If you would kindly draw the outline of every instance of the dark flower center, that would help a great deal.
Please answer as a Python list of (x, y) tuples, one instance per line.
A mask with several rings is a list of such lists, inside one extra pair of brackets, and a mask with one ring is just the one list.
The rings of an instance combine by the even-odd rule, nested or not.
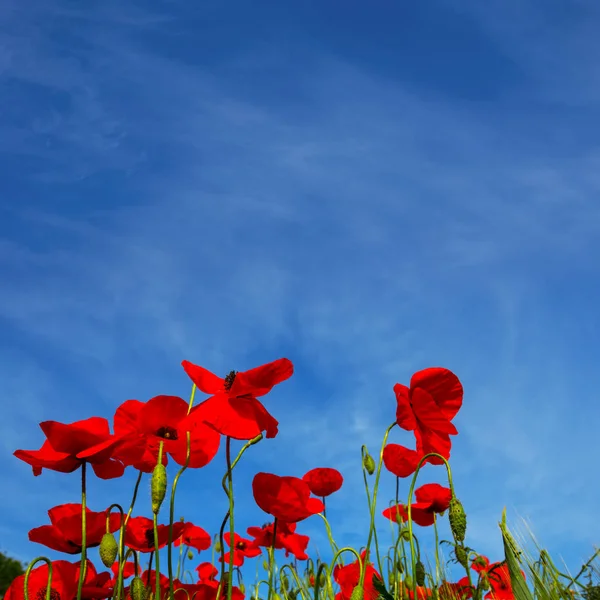
[[(35, 600), (45, 600), (46, 596), (46, 586), (39, 589), (35, 595)], [(50, 600), (61, 600), (61, 595), (56, 589), (52, 587), (50, 593)]]
[(243, 541), (239, 541), (236, 545), (236, 549), (241, 550), (241, 551), (245, 550), (247, 546), (246, 542)]
[(156, 435), (165, 439), (172, 440), (177, 440), (178, 438), (177, 430), (172, 427), (167, 426), (157, 429)]
[(152, 529), (147, 529), (145, 532), (145, 538), (147, 545), (148, 548), (153, 548), (154, 546), (154, 530)]
[(236, 376), (236, 371), (232, 370), (225, 378), (225, 382), (224, 387), (226, 391), (230, 390), (232, 386)]

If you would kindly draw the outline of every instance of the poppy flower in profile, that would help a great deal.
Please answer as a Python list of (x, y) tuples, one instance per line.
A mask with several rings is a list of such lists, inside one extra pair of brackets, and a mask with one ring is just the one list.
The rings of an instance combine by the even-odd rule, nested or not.
[(320, 500), (310, 497), (310, 488), (304, 481), (295, 477), (282, 477), (262, 472), (255, 475), (252, 485), (254, 498), (258, 506), (264, 511), (279, 520), (294, 523), (305, 519), (324, 510), (324, 505)]
[[(398, 425), (405, 430), (414, 431), (417, 439), (417, 450), (425, 454), (432, 452), (437, 452), (443, 455), (450, 450), (449, 435), (456, 435), (458, 431), (451, 421), (457, 413), (462, 405), (463, 395), (463, 388), (457, 376), (448, 369), (438, 367), (425, 369), (414, 374), (411, 379), (409, 387), (399, 384), (394, 386), (397, 403), (396, 417)], [(434, 457), (429, 461), (433, 464), (442, 464), (441, 460)]]
[(315, 468), (306, 473), (302, 478), (308, 485), (311, 492), (315, 495), (321, 497), (327, 497), (340, 489), (343, 483), (343, 478), (340, 472), (332, 468)]
[(188, 466), (194, 468), (201, 468), (210, 462), (217, 453), (220, 442), (220, 435), (192, 414), (188, 415), (188, 403), (180, 397), (162, 395), (152, 398), (145, 403), (135, 400), (129, 400), (120, 405), (114, 416), (115, 434), (122, 439), (116, 454), (127, 464), (133, 465), (149, 473), (156, 465), (160, 443), (163, 443), (164, 453), (170, 455), (177, 464), (182, 465), (186, 464), (187, 448), (187, 432), (190, 432), (190, 460)]
[[(51, 599), (74, 600), (77, 596), (80, 567), (80, 561), (73, 563), (62, 560), (52, 561)], [(92, 562), (88, 560), (82, 592), (82, 600), (102, 599), (112, 597), (113, 589), (108, 585), (110, 581), (110, 574), (106, 572), (98, 574)], [(30, 600), (42, 600), (46, 597), (46, 593), (49, 570), (47, 563), (43, 563), (31, 571), (28, 581), (28, 596)], [(4, 600), (24, 600), (25, 596), (24, 591), (25, 574), (15, 577), (4, 596)]]
[[(261, 554), (260, 548), (253, 544), (253, 540), (245, 539), (234, 532), (233, 557), (233, 565), (239, 567), (243, 566), (245, 558), (252, 558)], [(229, 565), (231, 550), (224, 554), (219, 560)], [(226, 534), (224, 539), (228, 546), (230, 546), (229, 539), (230, 535)]]
[[(508, 567), (505, 561), (493, 563), (479, 572), (485, 573), (490, 584), (491, 590), (484, 596), (485, 600), (514, 600), (514, 596)], [(521, 570), (523, 577), (526, 577), (525, 572)]]
[(194, 408), (192, 412), (198, 412), (204, 421), (210, 425), (221, 434), (234, 439), (249, 440), (257, 436), (264, 431), (267, 438), (276, 437), (278, 430), (278, 423), (268, 412), (257, 398), (266, 395), (273, 387), (289, 378), (293, 373), (293, 365), (288, 359), (282, 358), (275, 361), (244, 372), (231, 371), (226, 377), (221, 378), (202, 367), (185, 360), (181, 364), (198, 389), (212, 396)]
[[(51, 508), (48, 512), (51, 524), (32, 529), (29, 533), (29, 540), (46, 546), (54, 550), (71, 554), (77, 554), (81, 552), (82, 536), (82, 507), (80, 502), (79, 504), (64, 504)], [(106, 529), (106, 511), (95, 512), (86, 507), (86, 544), (88, 548), (99, 546)], [(109, 520), (109, 532), (115, 532), (120, 526), (120, 513), (111, 513)]]
[[(357, 560), (347, 565), (343, 566), (338, 564), (334, 567), (333, 574), (334, 580), (340, 585), (340, 591), (335, 595), (335, 600), (350, 600), (352, 593), (359, 583), (361, 570), (359, 561)], [(371, 563), (367, 562), (366, 570), (363, 588), (365, 600), (375, 600), (379, 597), (379, 593), (375, 588), (373, 582), (374, 575), (381, 580), (381, 576), (376, 570)], [(361, 558), (362, 561), (368, 560), (366, 551), (362, 551)]]
[[(154, 537), (153, 520), (148, 518), (139, 516), (138, 517), (130, 518), (125, 529), (125, 545), (134, 550), (141, 552), (150, 552), (155, 550)], [(168, 544), (169, 534), (169, 525), (158, 525), (158, 550), (164, 547)], [(173, 539), (179, 538), (182, 534), (186, 525), (180, 521), (173, 524)]]
[(96, 475), (102, 479), (109, 479), (121, 476), (124, 471), (124, 466), (120, 461), (113, 459), (113, 451), (119, 440), (110, 433), (109, 425), (106, 419), (98, 417), (91, 418), (67, 424), (51, 421), (41, 422), (40, 426), (47, 439), (39, 450), (16, 450), (13, 455), (32, 466), (34, 476), (39, 476), (44, 468), (64, 473), (70, 473), (76, 470), (85, 462), (91, 465)]
[[(434, 513), (441, 514), (448, 509), (452, 495), (450, 489), (434, 483), (423, 485), (415, 491), (415, 497), (417, 502), (412, 503), (411, 510), (411, 518), (413, 522), (421, 526), (428, 526), (434, 524)], [(406, 508), (402, 503), (383, 510), (383, 516), (395, 522), (396, 522), (399, 514), (405, 523), (408, 519), (408, 512)]]
[(273, 541), (274, 523), (270, 523), (259, 527), (249, 527), (246, 532), (254, 538), (253, 543), (255, 546), (269, 548), (273, 546), (276, 549), (283, 549), (286, 553), (286, 558), (291, 553), (297, 560), (306, 560), (309, 558), (306, 551), (310, 539), (309, 536), (296, 533), (296, 523), (288, 523), (284, 521), (278, 521), (274, 539)]
[(439, 586), (438, 591), (440, 600), (462, 600), (473, 597), (473, 590), (469, 583), (468, 577), (464, 576), (457, 583), (445, 581)]
[(174, 546), (179, 546), (182, 544), (195, 549), (199, 551), (199, 552), (210, 548), (212, 541), (211, 536), (202, 528), (190, 522), (185, 522), (182, 535), (174, 541)]

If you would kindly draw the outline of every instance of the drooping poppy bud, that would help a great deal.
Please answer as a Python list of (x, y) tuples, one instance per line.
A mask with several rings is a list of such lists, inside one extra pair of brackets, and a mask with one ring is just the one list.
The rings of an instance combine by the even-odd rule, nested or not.
[(407, 587), (412, 589), (413, 587), (413, 581), (411, 576), (409, 575), (411, 574), (407, 574), (404, 579), (404, 582)]
[(460, 564), (465, 568), (468, 568), (468, 556), (464, 546), (456, 544), (455, 549), (455, 555), (458, 562)]
[(449, 519), (451, 530), (456, 541), (463, 542), (465, 538), (467, 521), (466, 523), (466, 515), (463, 506), (456, 496), (453, 495), (450, 501), (449, 508)]
[(148, 591), (145, 586), (142, 579), (138, 576), (135, 576), (132, 580), (130, 586), (130, 593), (132, 600), (147, 600), (148, 595)]
[(356, 585), (353, 590), (350, 597), (350, 600), (364, 600), (364, 590), (362, 586), (358, 585)]
[(187, 556), (189, 560), (192, 560), (194, 557), (193, 551), (189, 550)]
[(369, 475), (373, 475), (375, 470), (375, 462), (372, 456), (367, 451), (363, 459), (363, 467), (365, 468)]
[(404, 566), (400, 558), (397, 561), (396, 567), (398, 572), (398, 573), (402, 574), (404, 571)]
[(411, 537), (409, 528), (407, 527), (406, 527), (402, 529), (400, 533), (400, 537), (405, 541), (409, 542)]
[(161, 505), (166, 495), (167, 483), (167, 475), (166, 468), (161, 462), (154, 467), (151, 480), (151, 489), (152, 511), (154, 514), (158, 514)]
[(105, 533), (102, 538), (99, 548), (99, 553), (102, 563), (109, 569), (115, 562), (118, 552), (118, 545), (113, 533)]
[(422, 562), (418, 559), (415, 566), (415, 579), (418, 586), (424, 586), (425, 582), (425, 568)]

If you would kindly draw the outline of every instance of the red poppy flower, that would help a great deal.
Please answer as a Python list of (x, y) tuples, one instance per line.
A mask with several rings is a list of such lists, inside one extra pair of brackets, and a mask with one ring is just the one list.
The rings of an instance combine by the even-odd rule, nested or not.
[[(47, 512), (52, 524), (31, 529), (28, 536), (30, 541), (42, 544), (54, 550), (71, 554), (77, 554), (81, 552), (82, 536), (82, 508), (80, 504), (65, 504), (54, 507)], [(95, 512), (86, 507), (86, 544), (88, 548), (99, 546), (106, 529), (106, 511)], [(112, 512), (109, 519), (109, 530), (114, 533), (120, 526), (120, 515)]]
[(308, 556), (306, 552), (310, 537), (295, 533), (296, 527), (296, 523), (288, 523), (284, 521), (278, 521), (276, 530), (275, 543), (273, 543), (273, 539), (274, 523), (267, 524), (261, 527), (249, 527), (246, 532), (254, 538), (253, 545), (260, 547), (270, 548), (272, 546), (276, 549), (284, 549), (286, 553), (286, 558), (291, 552), (297, 560), (307, 560)]
[[(487, 570), (487, 577), (489, 581), (491, 589), (484, 597), (487, 600), (514, 600), (514, 596), (508, 567), (505, 561), (488, 566), (490, 567)], [(522, 575), (525, 579), (525, 572), (521, 570)]]
[[(416, 596), (417, 600), (427, 600), (433, 597), (433, 593), (431, 588), (429, 588), (422, 586), (417, 586), (416, 591)], [(414, 592), (412, 588), (408, 588), (407, 591), (409, 600), (413, 600), (415, 596)]]
[[(335, 595), (335, 600), (350, 600), (353, 591), (359, 584), (361, 570), (359, 561), (357, 560), (345, 566), (337, 564), (334, 568), (333, 573), (334, 580), (340, 585), (340, 591)], [(373, 584), (373, 576), (377, 576), (381, 580), (380, 574), (374, 568), (371, 563), (367, 563), (363, 588), (365, 600), (376, 600), (379, 595)], [(361, 561), (367, 560), (366, 550), (361, 553)]]
[(212, 541), (211, 536), (203, 529), (189, 522), (185, 522), (182, 536), (175, 540), (174, 546), (180, 546), (182, 543), (187, 546), (194, 548), (199, 551), (203, 551), (211, 547)]
[(45, 434), (47, 439), (39, 450), (16, 450), (13, 455), (31, 465), (35, 476), (40, 475), (43, 468), (65, 473), (70, 473), (76, 470), (85, 462), (89, 463), (98, 477), (102, 479), (109, 479), (121, 476), (124, 471), (124, 466), (120, 461), (113, 459), (113, 451), (119, 440), (110, 433), (109, 425), (106, 419), (97, 417), (87, 419), (69, 424), (65, 424), (54, 421), (47, 421), (40, 423), (40, 427)]
[[(415, 491), (415, 495), (417, 502), (412, 504), (411, 511), (411, 517), (413, 522), (421, 526), (428, 526), (434, 524), (434, 513), (442, 513), (448, 509), (452, 495), (450, 489), (434, 483), (423, 485)], [(399, 504), (383, 510), (383, 516), (395, 522), (399, 513), (404, 521), (408, 521), (408, 513), (405, 505)]]
[[(132, 561), (128, 561), (124, 563), (123, 572), (123, 580), (125, 580), (132, 576), (136, 574), (135, 569), (135, 563)], [(112, 576), (111, 581), (112, 586), (116, 585), (118, 577), (119, 566), (120, 566), (118, 561), (111, 566)]]
[[(422, 446), (423, 454), (437, 452), (443, 455), (449, 451), (450, 443), (448, 435), (454, 435), (458, 433), (451, 421), (460, 409), (463, 398), (463, 388), (457, 376), (446, 368), (428, 368), (414, 374), (411, 379), (410, 388), (400, 384), (394, 386), (397, 402), (397, 409), (396, 414), (398, 425), (405, 430), (414, 431), (417, 438), (417, 444)], [(433, 458), (431, 464), (441, 464), (441, 460)]]
[(473, 597), (473, 590), (470, 585), (467, 577), (463, 577), (456, 583), (444, 581), (438, 589), (440, 600), (465, 600)]
[[(125, 545), (134, 550), (141, 552), (150, 552), (155, 550), (154, 543), (154, 536), (153, 521), (147, 517), (137, 516), (139, 517), (130, 518), (125, 529)], [(169, 535), (169, 525), (158, 525), (158, 549), (165, 547), (168, 543)], [(180, 537), (186, 525), (180, 521), (173, 524), (173, 539)]]
[(169, 454), (179, 465), (185, 465), (187, 452), (187, 432), (190, 431), (190, 461), (188, 466), (195, 468), (203, 467), (213, 459), (218, 450), (220, 439), (219, 434), (195, 417), (188, 413), (188, 403), (180, 397), (160, 395), (153, 398), (145, 403), (135, 400), (127, 400), (117, 410), (114, 417), (115, 434), (123, 439), (117, 454), (125, 462), (151, 472), (156, 464), (160, 442), (162, 442), (165, 454)]
[[(168, 598), (169, 582), (168, 576), (162, 573), (159, 574), (159, 596), (156, 595), (156, 570), (145, 570), (141, 575), (141, 579), (146, 587), (147, 590), (151, 590), (154, 598), (161, 598), (163, 599)], [(131, 595), (129, 592), (129, 586), (125, 590), (125, 597), (129, 600), (131, 600)], [(181, 587), (181, 583), (178, 579), (174, 579), (174, 588)]]
[(312, 493), (317, 496), (324, 497), (328, 496), (340, 489), (343, 483), (343, 478), (340, 472), (332, 468), (315, 468), (306, 473), (302, 478), (308, 485), (311, 492)]
[[(80, 562), (73, 563), (62, 560), (52, 562), (51, 598), (61, 600), (74, 600), (77, 596), (80, 566)], [(110, 580), (110, 575), (106, 573), (97, 574), (94, 565), (88, 559), (82, 594), (82, 600), (104, 599), (112, 596), (114, 590), (107, 585)], [(30, 600), (43, 600), (46, 596), (46, 591), (49, 571), (47, 563), (43, 563), (31, 571), (28, 583), (28, 595)], [(4, 600), (25, 600), (24, 590), (25, 574), (14, 579), (4, 596)]]
[[(216, 600), (219, 582), (215, 580), (207, 580), (194, 584), (182, 584), (178, 586), (179, 590), (175, 589), (175, 600), (189, 600), (191, 597), (194, 600)], [(232, 600), (244, 600), (245, 596), (237, 586), (232, 586)], [(224, 600), (227, 598), (228, 584), (226, 577), (221, 587), (220, 600)]]
[(219, 572), (217, 568), (213, 566), (210, 562), (204, 562), (196, 567), (196, 571), (198, 575), (200, 582), (214, 581)]
[[(239, 567), (241, 567), (244, 563), (245, 558), (252, 558), (261, 554), (260, 548), (254, 545), (253, 541), (242, 537), (235, 533), (234, 534), (233, 565)], [(231, 551), (227, 551), (219, 561), (229, 564)], [(228, 534), (225, 534), (224, 539), (228, 546), (230, 546)]]
[(244, 372), (231, 371), (224, 379), (199, 366), (183, 360), (182, 365), (188, 375), (200, 390), (212, 396), (192, 410), (201, 414), (203, 420), (225, 436), (241, 440), (250, 440), (264, 431), (267, 438), (276, 437), (278, 430), (278, 423), (268, 412), (257, 398), (266, 394), (276, 385), (289, 378), (293, 373), (293, 365), (288, 359), (284, 358)]
[(312, 515), (323, 511), (324, 505), (320, 500), (310, 497), (310, 490), (307, 484), (299, 478), (293, 477), (282, 477), (262, 472), (255, 475), (252, 485), (254, 498), (258, 506), (264, 511), (277, 519), (291, 523), (300, 521)]

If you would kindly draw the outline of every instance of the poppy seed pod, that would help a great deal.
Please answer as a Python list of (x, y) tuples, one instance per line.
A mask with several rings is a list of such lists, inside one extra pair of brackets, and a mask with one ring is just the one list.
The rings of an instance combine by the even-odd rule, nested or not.
[(102, 563), (109, 569), (115, 562), (118, 552), (118, 545), (113, 533), (105, 533), (102, 538), (99, 548), (99, 553)]
[(423, 563), (418, 559), (415, 566), (415, 579), (418, 586), (424, 586), (425, 582), (425, 569)]
[(162, 464), (157, 464), (153, 470), (151, 481), (151, 489), (152, 511), (154, 514), (158, 514), (161, 505), (166, 494), (167, 484), (167, 478), (166, 467)]
[(466, 531), (466, 515), (463, 506), (456, 496), (452, 496), (449, 506), (449, 519), (451, 530), (455, 539), (459, 542), (464, 542)]
[(350, 597), (350, 600), (364, 600), (364, 589), (360, 585), (356, 585), (353, 590)]
[(135, 576), (132, 581), (130, 587), (130, 595), (133, 600), (147, 600), (148, 592), (142, 580), (139, 576)]

